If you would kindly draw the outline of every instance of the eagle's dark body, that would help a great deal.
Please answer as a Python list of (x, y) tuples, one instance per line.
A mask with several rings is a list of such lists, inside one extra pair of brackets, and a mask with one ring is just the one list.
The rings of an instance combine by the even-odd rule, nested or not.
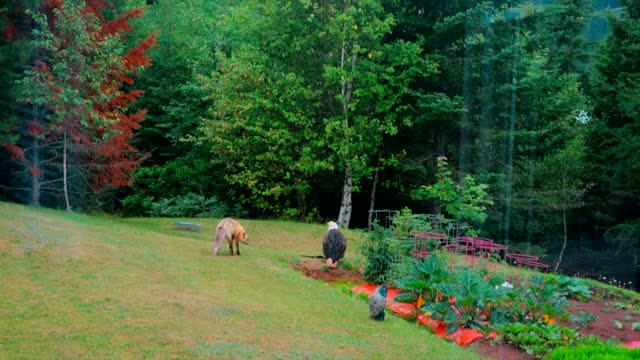
[(371, 295), (369, 301), (369, 317), (374, 320), (383, 321), (385, 316), (385, 310), (387, 294), (387, 289), (385, 285), (380, 285)]
[(336, 264), (339, 260), (343, 258), (346, 251), (347, 245), (347, 240), (343, 234), (339, 230), (335, 222), (329, 222), (329, 229), (325, 236), (323, 240), (323, 254), (326, 259), (331, 259), (331, 263)]

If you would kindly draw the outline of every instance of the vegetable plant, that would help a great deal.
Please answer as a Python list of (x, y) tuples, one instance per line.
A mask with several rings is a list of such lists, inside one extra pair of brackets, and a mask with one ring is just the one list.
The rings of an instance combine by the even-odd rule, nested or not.
[(580, 280), (581, 279), (564, 276), (559, 276), (555, 281), (556, 287), (557, 285), (559, 295), (579, 300), (584, 302), (588, 301), (591, 297), (592, 293), (588, 285), (587, 285)]
[(580, 311), (579, 315), (571, 315), (570, 317), (570, 321), (575, 324), (584, 329), (586, 329), (589, 323), (594, 321), (598, 319), (598, 316), (594, 315), (594, 314), (582, 311)]
[(542, 275), (531, 276), (527, 286), (517, 287), (507, 293), (507, 300), (504, 304), (510, 314), (511, 320), (521, 322), (542, 322), (544, 323), (553, 322), (556, 317), (564, 318), (568, 318), (568, 313), (565, 308), (570, 304), (558, 291), (556, 285), (547, 283)]
[(429, 303), (437, 303), (441, 295), (434, 285), (448, 281), (450, 276), (445, 264), (435, 254), (427, 257), (424, 261), (418, 261), (411, 267), (409, 272), (406, 277), (399, 279), (395, 281), (395, 286), (403, 292), (394, 298), (398, 302), (412, 303), (417, 301), (421, 297), (424, 302)]
[(437, 320), (441, 320), (447, 323), (446, 333), (450, 334), (462, 327), (469, 327), (484, 330), (484, 325), (479, 321), (488, 320), (489, 316), (490, 305), (498, 302), (504, 294), (500, 288), (496, 289), (483, 280), (481, 276), (468, 269), (466, 269), (455, 275), (451, 283), (446, 283), (436, 284), (433, 286), (449, 300), (436, 303), (427, 304), (421, 308), (423, 311), (432, 313), (431, 318)]
[(496, 340), (504, 340), (521, 348), (528, 354), (540, 357), (558, 347), (575, 345), (578, 338), (578, 334), (575, 330), (556, 324), (534, 323), (521, 323), (510, 323), (502, 324), (498, 329), (500, 334)]

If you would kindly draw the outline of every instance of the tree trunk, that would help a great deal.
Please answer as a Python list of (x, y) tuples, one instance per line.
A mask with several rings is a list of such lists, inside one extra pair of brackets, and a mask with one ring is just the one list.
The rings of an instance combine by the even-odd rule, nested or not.
[(564, 251), (565, 251), (567, 243), (567, 223), (566, 208), (563, 208), (563, 245), (560, 252), (559, 257), (554, 269), (554, 272), (557, 272), (562, 260)]
[(63, 142), (63, 189), (65, 202), (66, 206), (66, 210), (69, 211), (71, 210), (68, 193), (67, 174), (67, 133), (65, 129), (64, 133)]
[[(344, 152), (345, 174), (341, 205), (337, 222), (340, 227), (348, 228), (352, 211), (352, 198), (353, 180), (352, 167), (350, 157), (349, 115), (348, 110), (350, 101), (353, 91), (353, 75), (355, 71), (357, 59), (357, 54), (354, 50), (358, 42), (354, 41), (351, 57), (351, 77), (347, 80), (343, 75), (341, 81), (341, 94), (343, 97), (343, 102), (342, 107), (344, 123), (344, 137), (345, 147)], [(341, 52), (341, 67), (343, 70), (346, 66), (347, 45), (346, 41), (342, 41)], [(347, 2), (345, 5), (345, 12), (350, 6)]]
[(368, 219), (368, 229), (371, 230), (372, 226), (373, 211), (375, 210), (375, 202), (377, 187), (379, 180), (379, 176), (381, 164), (382, 152), (382, 146), (380, 146), (378, 152), (378, 161), (374, 177), (370, 201), (370, 205)]
[(504, 230), (504, 244), (508, 245), (510, 240), (510, 219), (512, 207), (512, 192), (513, 170), (514, 142), (516, 114), (516, 108), (518, 76), (519, 56), (519, 51), (520, 47), (519, 40), (519, 34), (520, 28), (519, 23), (516, 22), (515, 33), (515, 43), (511, 87), (510, 110), (510, 122), (507, 152), (507, 187), (505, 197)]
[(352, 180), (352, 170), (350, 165), (345, 166), (345, 175), (341, 205), (338, 219), (337, 224), (338, 222), (339, 227), (348, 228), (352, 211), (352, 191), (353, 187)]
[(31, 196), (30, 205), (35, 206), (40, 206), (41, 188), (42, 185), (40, 180), (42, 176), (42, 169), (40, 169), (40, 149), (39, 142), (37, 136), (34, 136), (33, 140), (32, 155), (32, 167), (33, 171), (30, 172), (31, 178)]

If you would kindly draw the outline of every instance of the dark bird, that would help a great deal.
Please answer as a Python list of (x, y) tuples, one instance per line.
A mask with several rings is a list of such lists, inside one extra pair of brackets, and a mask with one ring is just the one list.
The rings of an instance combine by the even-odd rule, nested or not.
[(386, 304), (387, 290), (386, 285), (380, 285), (371, 295), (369, 301), (369, 315), (371, 319), (379, 321), (383, 321), (385, 316), (385, 308)]
[(328, 223), (328, 230), (323, 240), (323, 253), (326, 260), (326, 265), (330, 267), (335, 268), (339, 260), (343, 258), (347, 247), (347, 240), (343, 234), (339, 231), (337, 223), (332, 221)]

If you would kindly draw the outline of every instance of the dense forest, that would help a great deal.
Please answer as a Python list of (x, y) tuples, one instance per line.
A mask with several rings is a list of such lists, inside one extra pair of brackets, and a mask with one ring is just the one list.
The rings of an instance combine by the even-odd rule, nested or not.
[(455, 218), (474, 206), (482, 210), (484, 216), (468, 218), (480, 234), (524, 251), (546, 255), (549, 262), (557, 262), (564, 253), (561, 269), (635, 283), (640, 225), (640, 49), (640, 0), (475, 1), (329, 0), (147, 0), (4, 0), (0, 6), (0, 73), (3, 108), (0, 124), (0, 199), (76, 211), (95, 211), (130, 216), (159, 216), (281, 218), (312, 222), (335, 220), (343, 227), (368, 228), (373, 210), (409, 208), (414, 213), (439, 213)]

